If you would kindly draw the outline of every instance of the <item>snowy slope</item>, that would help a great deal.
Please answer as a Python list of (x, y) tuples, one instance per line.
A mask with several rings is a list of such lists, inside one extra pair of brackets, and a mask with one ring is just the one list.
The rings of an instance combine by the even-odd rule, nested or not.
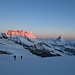
[(5, 51), (9, 53), (12, 53), (12, 55), (21, 56), (21, 55), (26, 57), (27, 56), (31, 56), (32, 55), (28, 50), (24, 49), (24, 47), (18, 44), (16, 44), (13, 42), (7, 39), (0, 39), (0, 51)]
[(0, 54), (0, 74), (3, 75), (75, 75), (75, 57), (71, 56), (73, 57), (66, 56), (68, 57), (59, 57), (45, 58), (41, 59), (43, 58), (38, 57), (32, 58), (34, 57), (27, 57), (29, 58), (25, 57), (21, 60), (20, 58), (19, 58), (15, 60), (13, 60), (13, 57), (9, 56), (3, 56), (5, 55), (1, 56)]
[(36, 38), (30, 38), (26, 36), (22, 37), (23, 36), (14, 35), (13, 36), (9, 36), (9, 40), (10, 40), (16, 43), (17, 44), (22, 45), (25, 49), (30, 51), (31, 53), (42, 57), (55, 56), (60, 56), (60, 54), (56, 53), (54, 53), (51, 47), (46, 44), (42, 41)]

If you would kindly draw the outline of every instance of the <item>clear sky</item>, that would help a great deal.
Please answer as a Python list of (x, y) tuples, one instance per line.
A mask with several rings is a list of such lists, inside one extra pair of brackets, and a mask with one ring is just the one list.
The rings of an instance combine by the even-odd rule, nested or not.
[(59, 35), (63, 35), (65, 39), (66, 38), (71, 38), (75, 39), (75, 0), (0, 0), (0, 32), (7, 32), (8, 29), (16, 29), (14, 30), (18, 29), (26, 31), (27, 30), (32, 32), (38, 37), (48, 37), (46, 38), (52, 37), (50, 38), (54, 37), (58, 37)]

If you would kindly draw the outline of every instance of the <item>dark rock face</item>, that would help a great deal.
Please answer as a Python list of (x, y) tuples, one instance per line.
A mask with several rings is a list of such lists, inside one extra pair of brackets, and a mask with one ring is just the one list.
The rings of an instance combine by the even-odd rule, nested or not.
[[(50, 50), (45, 49), (42, 45), (44, 44), (40, 43), (32, 46), (23, 45), (23, 47), (31, 52), (31, 53), (41, 57), (47, 57), (58, 56), (62, 56), (59, 54), (54, 54), (51, 52), (50, 51)], [(47, 46), (47, 45), (46, 44), (46, 46)]]
[(5, 39), (7, 39), (8, 38), (5, 33), (2, 33), (2, 37)]
[(64, 52), (65, 51), (69, 53), (69, 55), (75, 55), (75, 49), (65, 48)]
[[(72, 56), (73, 55), (75, 55), (75, 49), (71, 48), (66, 48), (65, 46), (61, 45), (52, 45), (55, 47), (59, 47), (59, 49), (55, 49), (57, 48), (54, 49), (64, 54)], [(70, 45), (69, 44), (69, 46), (70, 46)], [(72, 46), (73, 48), (73, 45)]]
[(39, 51), (30, 50), (31, 53), (37, 55), (38, 56), (45, 57), (49, 57), (58, 56), (62, 56), (59, 54), (52, 54), (48, 51), (39, 50)]
[(5, 38), (3, 39), (8, 39), (8, 38), (5, 33), (1, 33), (0, 39)]
[(13, 54), (6, 51), (0, 51), (0, 54), (6, 54), (8, 55)]
[(65, 42), (62, 35), (60, 35), (56, 40), (56, 42)]

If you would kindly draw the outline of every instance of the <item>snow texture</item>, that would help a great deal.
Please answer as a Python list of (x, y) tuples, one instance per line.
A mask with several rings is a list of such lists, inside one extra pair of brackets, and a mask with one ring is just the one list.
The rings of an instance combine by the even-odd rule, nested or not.
[(13, 57), (4, 55), (0, 55), (0, 74), (3, 75), (75, 75), (75, 59), (74, 61), (75, 57), (72, 56), (72, 57), (67, 56), (69, 57), (51, 57), (47, 58), (33, 57), (25, 57), (22, 59), (21, 60), (19, 56), (16, 60), (13, 60)]

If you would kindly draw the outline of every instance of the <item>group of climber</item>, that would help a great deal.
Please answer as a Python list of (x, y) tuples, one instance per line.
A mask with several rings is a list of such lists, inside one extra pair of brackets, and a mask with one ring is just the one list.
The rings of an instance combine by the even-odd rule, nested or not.
[[(14, 57), (14, 60), (16, 60), (16, 55), (12, 56)], [(22, 59), (23, 58), (21, 54), (20, 58)]]

